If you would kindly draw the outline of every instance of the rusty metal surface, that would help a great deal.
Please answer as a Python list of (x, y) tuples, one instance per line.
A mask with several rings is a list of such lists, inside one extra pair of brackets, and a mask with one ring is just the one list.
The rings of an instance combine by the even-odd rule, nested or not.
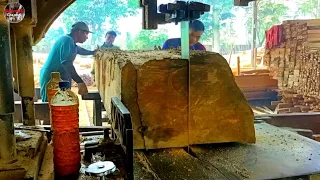
[(192, 151), (199, 159), (213, 164), (228, 165), (229, 163), (230, 168), (225, 168), (224, 172), (230, 173), (234, 167), (238, 167), (232, 173), (236, 174), (240, 172), (244, 172), (248, 175), (249, 179), (273, 179), (299, 176), (313, 174), (320, 174), (320, 143), (299, 135), (295, 133), (275, 127), (266, 123), (255, 124), (257, 142), (253, 145), (227, 144), (196, 146), (191, 147)]
[(14, 113), (13, 94), (13, 84), (11, 59), (10, 48), (10, 36), (9, 25), (7, 21), (6, 20), (0, 21), (0, 55), (1, 59), (0, 70), (0, 114)]
[(23, 123), (30, 126), (35, 125), (34, 107), (34, 103), (33, 99), (34, 95), (34, 71), (33, 66), (32, 43), (33, 39), (32, 34), (32, 30), (33, 30), (31, 25), (25, 25), (21, 24), (21, 25), (16, 24), (12, 26), (16, 37), (16, 44), (17, 62), (18, 70), (19, 90), (19, 94), (21, 97), (22, 107), (22, 111)]

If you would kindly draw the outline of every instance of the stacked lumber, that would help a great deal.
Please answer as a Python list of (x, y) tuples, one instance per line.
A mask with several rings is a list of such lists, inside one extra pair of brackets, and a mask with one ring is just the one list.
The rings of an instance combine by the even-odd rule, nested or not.
[(97, 86), (103, 101), (109, 118), (111, 113), (111, 98), (115, 96), (120, 98), (131, 114), (133, 126), (134, 144), (134, 149), (151, 149), (177, 147), (184, 147), (193, 144), (202, 144), (222, 142), (236, 142), (255, 143), (254, 117), (253, 113), (243, 94), (237, 85), (227, 61), (220, 54), (209, 52), (192, 52), (190, 58), (190, 63), (186, 60), (181, 58), (179, 51), (123, 51), (115, 50), (111, 51), (103, 50), (99, 50), (96, 55), (95, 60), (95, 73)]
[(318, 98), (313, 97), (309, 96), (304, 96), (291, 91), (281, 91), (280, 93), (281, 97), (282, 97), (280, 101), (274, 101), (270, 104), (277, 107), (276, 108), (275, 112), (278, 114), (290, 113), (309, 112), (320, 112), (320, 99)]
[(293, 91), (304, 96), (320, 97), (320, 79), (319, 81), (320, 69), (319, 64), (320, 60), (318, 61), (320, 46), (320, 19), (315, 19), (313, 20), (295, 20), (283, 22), (285, 41), (280, 47), (266, 50), (266, 54), (264, 58), (266, 60), (266, 64), (269, 66), (270, 74), (273, 78), (278, 80), (278, 85), (279, 89)]

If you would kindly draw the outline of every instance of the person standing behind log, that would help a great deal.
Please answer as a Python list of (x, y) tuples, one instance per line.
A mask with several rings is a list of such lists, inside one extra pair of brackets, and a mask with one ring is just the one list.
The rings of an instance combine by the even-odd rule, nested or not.
[[(120, 50), (121, 49), (117, 46), (116, 46), (113, 44), (117, 35), (115, 31), (108, 31), (105, 36), (105, 41), (101, 47), (99, 48), (104, 49), (116, 49)], [(94, 61), (93, 61), (91, 69), (91, 76), (94, 83), (95, 80), (95, 72), (94, 68), (95, 64)]]
[[(199, 41), (205, 29), (204, 24), (200, 21), (198, 20), (194, 20), (189, 23), (189, 42), (190, 50), (201, 50), (206, 51), (206, 49)], [(174, 38), (172, 39), (168, 39), (164, 44), (163, 43), (162, 50), (171, 49), (179, 49), (181, 46), (181, 38)]]
[(88, 92), (86, 85), (76, 71), (73, 63), (75, 59), (77, 54), (84, 55), (93, 55), (97, 50), (91, 51), (87, 50), (76, 45), (76, 43), (84, 43), (88, 38), (88, 33), (91, 33), (87, 25), (83, 22), (77, 22), (72, 26), (71, 33), (63, 36), (58, 39), (53, 46), (45, 63), (40, 72), (40, 92), (41, 98), (43, 102), (48, 102), (47, 97), (46, 86), (49, 81), (51, 77), (51, 72), (59, 72), (62, 80), (68, 81), (71, 83), (72, 78), (78, 85), (78, 93), (81, 95), (86, 95)]

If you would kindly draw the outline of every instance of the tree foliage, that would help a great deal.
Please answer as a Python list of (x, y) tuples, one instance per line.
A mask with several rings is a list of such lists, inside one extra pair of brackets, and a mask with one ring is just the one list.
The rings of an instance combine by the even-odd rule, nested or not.
[(94, 33), (92, 35), (92, 44), (100, 44), (100, 39), (104, 34), (107, 30), (106, 31), (103, 27), (107, 17), (113, 29), (117, 28), (117, 20), (123, 17), (131, 16), (137, 14), (137, 10), (139, 7), (139, 1), (133, 0), (77, 0), (64, 11), (61, 16), (62, 21), (69, 30), (72, 24), (77, 21), (83, 21), (87, 23), (90, 27)]
[(131, 36), (127, 34), (127, 49), (132, 50), (137, 50), (141, 49), (146, 50), (150, 50), (154, 49), (154, 46), (162, 46), (162, 45), (168, 38), (167, 32), (165, 30), (159, 29), (161, 30), (144, 30), (140, 31), (136, 37), (135, 38), (131, 38)]
[(57, 37), (64, 35), (64, 32), (62, 28), (61, 27), (57, 29), (50, 28), (46, 34), (45, 33), (45, 38), (44, 38), (35, 46), (33, 48), (34, 51), (43, 53), (48, 52), (49, 52), (52, 46), (57, 39)]
[(319, 18), (320, 16), (320, 0), (304, 0), (302, 1), (297, 1), (298, 5), (298, 13), (302, 14), (303, 15), (311, 16), (313, 18)]
[[(261, 0), (257, 0), (257, 14), (258, 12), (257, 21), (257, 46), (261, 46), (265, 40), (265, 31), (269, 29), (274, 25), (281, 24), (283, 19), (282, 19), (286, 14), (288, 10), (288, 7), (283, 4), (270, 1)], [(251, 16), (247, 16), (246, 27), (249, 36), (251, 37), (252, 33), (252, 5), (250, 8), (247, 8), (247, 14), (251, 14)]]
[(214, 30), (220, 30), (220, 28), (224, 28), (227, 24), (223, 21), (234, 17), (234, 14), (230, 13), (233, 7), (233, 0), (198, 0), (196, 1), (200, 2), (211, 5), (210, 6), (211, 12), (203, 14), (200, 19), (204, 24), (206, 29), (206, 30), (203, 35), (203, 40), (211, 40)]

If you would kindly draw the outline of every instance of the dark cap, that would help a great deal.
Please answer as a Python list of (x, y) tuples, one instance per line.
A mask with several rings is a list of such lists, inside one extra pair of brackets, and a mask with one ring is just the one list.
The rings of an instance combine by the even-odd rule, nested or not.
[(60, 81), (59, 84), (59, 88), (62, 89), (71, 89), (71, 83), (68, 81)]
[(117, 35), (115, 31), (108, 31), (105, 36), (109, 35), (108, 34), (112, 36), (116, 37)]
[(194, 20), (189, 23), (189, 28), (195, 30), (195, 31), (199, 31), (204, 32), (205, 28), (204, 24), (200, 21), (198, 20)]
[(79, 21), (81, 22), (76, 22), (76, 23), (72, 25), (72, 29), (76, 29), (92, 33), (89, 29), (88, 25), (86, 23)]

